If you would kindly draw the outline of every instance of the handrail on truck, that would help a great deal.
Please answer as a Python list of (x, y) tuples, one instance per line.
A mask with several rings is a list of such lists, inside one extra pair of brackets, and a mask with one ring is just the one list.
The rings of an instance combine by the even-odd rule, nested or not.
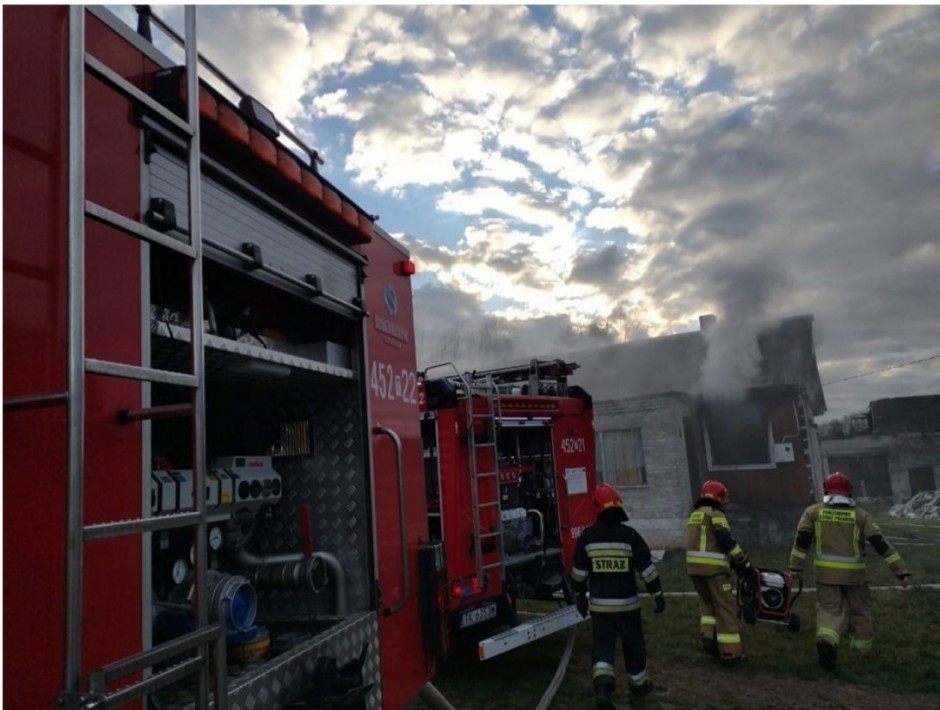
[(396, 464), (399, 498), (400, 536), (400, 546), (403, 581), (403, 587), (401, 599), (394, 605), (385, 609), (384, 615), (388, 616), (398, 612), (406, 606), (410, 593), (410, 573), (407, 552), (407, 540), (404, 481), (403, 470), (403, 453), (401, 439), (394, 430), (377, 424), (372, 431), (374, 435), (384, 435), (391, 439), (396, 449)]

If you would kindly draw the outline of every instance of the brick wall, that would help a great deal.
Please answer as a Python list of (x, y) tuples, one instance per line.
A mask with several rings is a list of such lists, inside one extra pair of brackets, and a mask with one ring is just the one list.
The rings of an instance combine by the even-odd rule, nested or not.
[(618, 487), (633, 526), (642, 534), (652, 548), (664, 548), (684, 545), (685, 522), (692, 503), (690, 479), (682, 421), (686, 407), (680, 395), (660, 395), (646, 397), (595, 402), (595, 430), (602, 431), (639, 428), (641, 432), (647, 484), (639, 486)]

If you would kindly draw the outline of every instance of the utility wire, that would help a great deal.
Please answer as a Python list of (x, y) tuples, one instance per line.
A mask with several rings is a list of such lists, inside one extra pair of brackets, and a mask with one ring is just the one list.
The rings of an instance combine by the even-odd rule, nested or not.
[(928, 357), (900, 364), (890, 366), (840, 379), (824, 383), (823, 386), (827, 386), (860, 378), (887, 371), (922, 363), (940, 358), (940, 353)]

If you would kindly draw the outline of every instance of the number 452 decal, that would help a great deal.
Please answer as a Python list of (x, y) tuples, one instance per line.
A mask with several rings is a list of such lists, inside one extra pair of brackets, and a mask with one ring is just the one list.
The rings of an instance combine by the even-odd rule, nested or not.
[(370, 388), (376, 398), (390, 400), (400, 400), (406, 403), (418, 404), (417, 391), (417, 380), (415, 372), (404, 369), (396, 372), (392, 365), (380, 362), (373, 362), (371, 366), (370, 381)]

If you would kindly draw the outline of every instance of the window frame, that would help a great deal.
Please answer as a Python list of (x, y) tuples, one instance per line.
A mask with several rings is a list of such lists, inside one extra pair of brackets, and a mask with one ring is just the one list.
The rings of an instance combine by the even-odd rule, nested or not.
[(706, 453), (706, 464), (709, 471), (759, 470), (775, 470), (777, 466), (775, 458), (772, 417), (767, 413), (767, 442), (769, 463), (727, 464), (714, 464), (707, 418), (703, 413), (701, 418), (704, 436), (704, 441)]
[[(643, 428), (638, 426), (624, 427), (595, 430), (595, 462), (598, 481), (611, 485), (617, 488), (644, 488), (649, 486), (648, 472), (645, 460), (646, 456), (643, 440)], [(639, 455), (641, 465), (636, 467), (640, 473), (641, 481), (636, 483), (621, 483), (615, 480), (609, 480), (609, 474), (610, 468), (607, 463), (604, 452), (603, 438), (605, 434), (613, 434), (622, 432), (636, 432), (634, 447), (634, 456)]]

